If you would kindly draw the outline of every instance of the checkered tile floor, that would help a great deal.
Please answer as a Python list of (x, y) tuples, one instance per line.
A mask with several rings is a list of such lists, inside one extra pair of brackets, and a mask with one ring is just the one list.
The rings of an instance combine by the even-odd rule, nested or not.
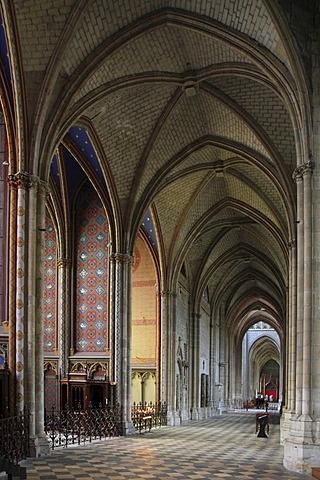
[(70, 447), (56, 450), (49, 456), (36, 459), (28, 459), (23, 463), (27, 468), (28, 480), (107, 480), (170, 479), (174, 480), (241, 479), (281, 480), (312, 479), (309, 475), (290, 473), (282, 465), (283, 449), (279, 444), (279, 425), (270, 424), (270, 434), (268, 438), (257, 438), (255, 431), (255, 416), (253, 412), (223, 415), (200, 421), (188, 421), (177, 427), (162, 427), (147, 433), (112, 439), (79, 447)]

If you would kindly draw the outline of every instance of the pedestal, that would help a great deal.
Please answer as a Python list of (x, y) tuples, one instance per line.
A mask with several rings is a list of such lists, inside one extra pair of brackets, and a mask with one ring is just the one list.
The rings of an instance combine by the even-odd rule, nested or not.
[(39, 437), (30, 437), (29, 442), (29, 446), (30, 456), (35, 458), (38, 457), (48, 455), (50, 454), (50, 446), (48, 440), (46, 436), (43, 436)]
[(283, 443), (284, 449), (284, 466), (289, 470), (299, 472), (306, 472), (310, 474), (312, 467), (316, 467), (320, 465), (320, 420), (313, 420), (309, 415), (302, 415), (299, 417), (293, 417), (290, 421), (290, 430), (289, 434)]

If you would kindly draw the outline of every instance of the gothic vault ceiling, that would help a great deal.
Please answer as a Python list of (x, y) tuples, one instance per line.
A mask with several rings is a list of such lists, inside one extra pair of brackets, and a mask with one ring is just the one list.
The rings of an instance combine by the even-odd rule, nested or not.
[(60, 143), (70, 152), (73, 141), (69, 129), (76, 127), (84, 131), (83, 146), (77, 145), (78, 155), (99, 180), (115, 219), (115, 249), (132, 252), (136, 235), (146, 212), (149, 208), (157, 235), (157, 252), (165, 286), (175, 288), (181, 266), (185, 264), (192, 293), (200, 299), (207, 286), (213, 309), (223, 302), (227, 307), (231, 325), (235, 318), (242, 318), (245, 326), (259, 320), (250, 310), (265, 312), (266, 320), (280, 330), (282, 326), (288, 271), (288, 244), (294, 236), (294, 186), (291, 176), (301, 152), (297, 151), (297, 132), (302, 114), (298, 107), (303, 85), (302, 68), (289, 32), (286, 13), (277, 2), (238, 0), (203, 1), (165, 0), (144, 1), (108, 0), (55, 0), (42, 9), (43, 0), (3, 2), (3, 20), (11, 26), (12, 38), (7, 39), (10, 57), (14, 66), (11, 87), (24, 97), (25, 109), (16, 120), (30, 140), (28, 152), (19, 151), (17, 168), (23, 168), (45, 177), (49, 175), (51, 162)]

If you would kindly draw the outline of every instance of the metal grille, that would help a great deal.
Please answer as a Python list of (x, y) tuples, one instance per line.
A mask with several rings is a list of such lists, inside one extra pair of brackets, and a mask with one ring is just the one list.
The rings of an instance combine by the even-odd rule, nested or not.
[(15, 464), (24, 459), (29, 455), (29, 413), (26, 411), (15, 416), (0, 418), (0, 457)]
[(82, 444), (93, 441), (122, 435), (123, 427), (123, 408), (119, 406), (108, 406), (94, 409), (90, 407), (86, 410), (79, 409), (75, 410), (67, 409), (60, 412), (56, 411), (54, 406), (50, 412), (45, 414), (45, 432), (48, 438), (52, 450), (58, 447), (66, 447), (69, 445)]
[(150, 402), (145, 404), (139, 403), (134, 403), (132, 407), (132, 421), (135, 428), (137, 430), (141, 433), (143, 431), (149, 431), (153, 428), (162, 426), (167, 424), (167, 406), (165, 402), (160, 402), (154, 403)]

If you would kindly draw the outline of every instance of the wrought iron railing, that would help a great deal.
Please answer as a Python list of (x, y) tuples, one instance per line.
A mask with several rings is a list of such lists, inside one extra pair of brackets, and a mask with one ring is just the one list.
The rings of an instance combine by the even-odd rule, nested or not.
[(77, 409), (77, 410), (66, 409), (59, 412), (53, 407), (51, 411), (45, 413), (45, 432), (49, 441), (52, 450), (58, 447), (67, 447), (68, 445), (83, 444), (94, 441), (122, 435), (123, 425), (123, 409), (119, 406), (108, 406), (97, 408), (90, 407), (86, 410)]
[(141, 433), (143, 431), (149, 431), (153, 428), (162, 426), (167, 424), (167, 406), (165, 402), (158, 402), (154, 403), (150, 402), (151, 403), (135, 403), (133, 404), (131, 413), (132, 417), (132, 421), (135, 428), (137, 430)]
[(29, 454), (29, 414), (26, 410), (14, 416), (7, 416), (3, 418), (0, 418), (0, 457), (16, 464), (20, 461), (26, 458)]
[(25, 479), (27, 478), (26, 467), (21, 467), (18, 463), (29, 455), (29, 424), (30, 416), (26, 408), (25, 411), (13, 416), (7, 416), (3, 418), (0, 418), (0, 473), (6, 472), (8, 479), (16, 478)]

